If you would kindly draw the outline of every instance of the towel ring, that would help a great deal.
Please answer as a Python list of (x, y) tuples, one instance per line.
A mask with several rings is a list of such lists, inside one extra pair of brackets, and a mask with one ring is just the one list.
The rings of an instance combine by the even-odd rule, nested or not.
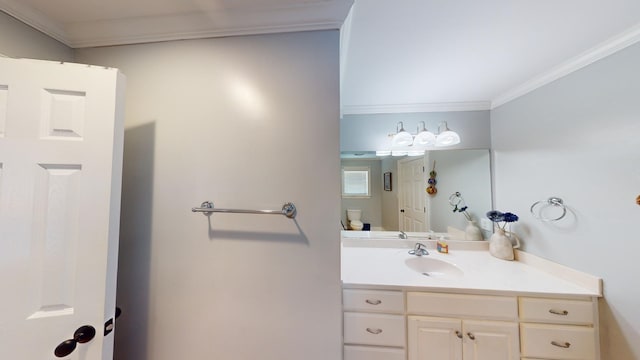
[(451, 206), (456, 206), (464, 202), (464, 199), (462, 197), (460, 192), (456, 192), (452, 194), (451, 194), (449, 198), (449, 202)]
[[(551, 197), (545, 200), (538, 201), (531, 205), (530, 211), (535, 218), (545, 222), (552, 222), (557, 221), (565, 217), (567, 210), (564, 204), (562, 199), (557, 197)], [(542, 210), (549, 206), (562, 207), (562, 213), (557, 217), (553, 218), (549, 218), (542, 216)]]

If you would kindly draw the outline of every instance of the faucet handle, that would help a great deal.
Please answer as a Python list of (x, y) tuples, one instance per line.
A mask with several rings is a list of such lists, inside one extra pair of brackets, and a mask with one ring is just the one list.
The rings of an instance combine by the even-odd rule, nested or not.
[(408, 253), (412, 255), (418, 256), (429, 255), (429, 253), (427, 250), (425, 245), (421, 243), (416, 243), (414, 249), (409, 251)]

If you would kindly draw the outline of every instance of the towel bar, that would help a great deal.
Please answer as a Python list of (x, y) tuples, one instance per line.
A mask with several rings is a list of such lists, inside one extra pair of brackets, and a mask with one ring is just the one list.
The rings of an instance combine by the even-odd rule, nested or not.
[(281, 210), (256, 210), (234, 209), (229, 209), (215, 208), (213, 202), (209, 201), (204, 201), (200, 207), (196, 207), (192, 208), (192, 212), (202, 212), (205, 216), (209, 216), (213, 213), (229, 213), (252, 214), (260, 214), (279, 215), (283, 215), (289, 218), (294, 219), (297, 213), (297, 210), (294, 204), (290, 202), (284, 203)]

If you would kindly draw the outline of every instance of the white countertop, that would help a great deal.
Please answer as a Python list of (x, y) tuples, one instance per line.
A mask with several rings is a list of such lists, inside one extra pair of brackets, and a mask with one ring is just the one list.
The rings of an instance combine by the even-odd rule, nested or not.
[[(425, 257), (443, 260), (455, 264), (465, 273), (461, 276), (425, 276), (408, 268), (405, 264), (405, 260), (417, 257), (408, 254), (409, 246), (416, 241), (367, 241), (349, 240), (343, 241), (342, 252), (342, 269), (341, 274), (344, 288), (400, 289), (426, 291), (466, 292), (509, 295), (517, 293), (535, 296), (555, 295), (583, 297), (601, 296), (601, 288), (584, 284), (601, 284), (601, 279), (566, 268), (539, 258), (531, 262), (501, 260), (492, 256), (488, 251), (488, 243), (484, 241), (478, 242), (469, 242), (471, 246), (466, 246), (449, 242), (450, 252), (446, 254), (439, 253), (434, 249), (436, 241), (419, 241), (427, 244), (430, 254)], [(587, 277), (587, 281), (576, 281)], [(561, 274), (562, 278), (553, 274)]]

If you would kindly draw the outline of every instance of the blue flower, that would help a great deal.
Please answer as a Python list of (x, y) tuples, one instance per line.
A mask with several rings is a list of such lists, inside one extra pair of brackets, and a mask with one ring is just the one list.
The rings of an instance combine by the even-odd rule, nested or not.
[(493, 210), (488, 212), (485, 216), (493, 222), (497, 224), (500, 229), (505, 229), (507, 223), (517, 222), (520, 218), (515, 214), (508, 212), (503, 213), (497, 210)]
[(508, 212), (503, 214), (503, 221), (508, 222), (515, 222), (519, 220), (518, 216), (512, 213)]

